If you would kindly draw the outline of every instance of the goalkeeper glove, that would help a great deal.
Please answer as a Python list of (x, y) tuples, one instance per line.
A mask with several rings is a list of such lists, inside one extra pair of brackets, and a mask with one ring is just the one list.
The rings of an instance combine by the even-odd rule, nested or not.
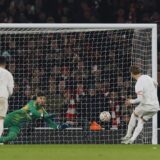
[(65, 124), (58, 125), (57, 128), (58, 129), (62, 130), (67, 128), (71, 127), (71, 125), (67, 123), (63, 123)]

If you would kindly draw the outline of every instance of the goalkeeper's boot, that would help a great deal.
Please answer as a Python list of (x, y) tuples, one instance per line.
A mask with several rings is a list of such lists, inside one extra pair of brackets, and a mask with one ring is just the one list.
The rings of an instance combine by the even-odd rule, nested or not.
[(130, 139), (129, 139), (125, 141), (120, 142), (123, 144), (133, 144), (134, 142), (134, 140)]

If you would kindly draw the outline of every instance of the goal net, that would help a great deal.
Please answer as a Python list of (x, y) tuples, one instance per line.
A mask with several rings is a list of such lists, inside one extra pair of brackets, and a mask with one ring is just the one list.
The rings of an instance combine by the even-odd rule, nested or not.
[[(83, 144), (116, 144), (120, 143), (120, 138), (125, 135), (129, 119), (134, 107), (126, 108), (124, 104), (125, 99), (130, 97), (134, 98), (136, 96), (134, 90), (135, 81), (130, 78), (129, 68), (133, 64), (138, 64), (142, 69), (144, 74), (156, 75), (156, 67), (153, 68), (154, 57), (153, 50), (153, 38), (152, 26), (146, 27), (137, 27), (126, 25), (119, 27), (119, 25), (113, 27), (105, 25), (105, 27), (85, 25), (76, 26), (70, 25), (62, 27), (62, 25), (37, 25), (35, 24), (26, 26), (20, 25), (15, 26), (11, 24), (6, 26), (0, 25), (0, 54), (7, 57), (9, 62), (8, 69), (13, 73), (15, 81), (15, 88), (13, 96), (9, 100), (9, 112), (19, 109), (23, 106), (35, 95), (40, 91), (46, 94), (47, 99), (46, 112), (55, 114), (54, 121), (61, 123), (66, 122), (71, 124), (71, 128), (63, 130), (57, 130), (49, 128), (44, 121), (40, 119), (26, 125), (22, 128), (21, 133), (16, 140), (10, 143), (34, 144), (38, 143), (42, 144), (46, 143)], [(138, 138), (136, 143), (152, 143), (153, 132), (156, 133), (152, 126), (152, 119), (144, 128), (143, 132)], [(106, 123), (99, 121), (99, 114), (103, 111), (109, 111), (111, 115), (111, 121)]]

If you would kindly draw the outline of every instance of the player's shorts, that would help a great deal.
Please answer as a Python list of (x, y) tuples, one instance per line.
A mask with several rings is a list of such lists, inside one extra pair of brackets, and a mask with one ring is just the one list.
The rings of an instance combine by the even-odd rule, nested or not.
[[(146, 121), (147, 121), (153, 117), (158, 111), (158, 109), (156, 108), (151, 108), (153, 107), (148, 105), (144, 105), (140, 104), (142, 105), (138, 105), (135, 109), (134, 111), (136, 115), (137, 115), (141, 118), (142, 118)], [(149, 108), (151, 109), (148, 109)]]
[(1, 117), (5, 117), (7, 113), (8, 107), (8, 100), (5, 98), (0, 97), (0, 115)]

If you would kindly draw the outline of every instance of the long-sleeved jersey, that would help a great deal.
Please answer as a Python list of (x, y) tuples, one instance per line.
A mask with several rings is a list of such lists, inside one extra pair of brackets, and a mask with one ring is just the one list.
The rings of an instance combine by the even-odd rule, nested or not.
[(45, 110), (42, 105), (36, 104), (36, 101), (34, 100), (32, 100), (26, 104), (24, 107), (20, 109), (10, 113), (6, 116), (5, 121), (5, 127), (16, 126), (22, 127), (25, 123), (30, 122), (34, 119), (44, 118), (44, 119), (51, 128), (56, 128), (59, 126), (54, 122), (52, 121), (48, 114)]
[(37, 119), (42, 118), (46, 121), (49, 126), (49, 127), (57, 129), (64, 129), (70, 127), (70, 124), (65, 123), (61, 124), (57, 124), (53, 121), (52, 120), (48, 114), (45, 110), (42, 105), (36, 104), (36, 101), (34, 100), (32, 100), (28, 103), (22, 108), (13, 112), (9, 113), (5, 118), (4, 125), (9, 131), (7, 135), (5, 136), (1, 136), (0, 139), (0, 143), (4, 143), (10, 141), (15, 140), (18, 135), (20, 132), (21, 126), (22, 128), (24, 124), (28, 122), (30, 122), (34, 119)]
[(12, 74), (7, 70), (3, 68), (0, 67), (0, 97), (7, 98), (11, 95), (12, 95), (14, 86), (14, 82)]
[(151, 76), (145, 75), (141, 75), (138, 79), (135, 86), (135, 91), (137, 95), (137, 99), (131, 100), (132, 105), (133, 104), (140, 103), (143, 105), (145, 105), (145, 109), (149, 111), (152, 110), (157, 110), (155, 111), (159, 110), (159, 104), (158, 100), (156, 86), (157, 88), (157, 82), (150, 77)]

